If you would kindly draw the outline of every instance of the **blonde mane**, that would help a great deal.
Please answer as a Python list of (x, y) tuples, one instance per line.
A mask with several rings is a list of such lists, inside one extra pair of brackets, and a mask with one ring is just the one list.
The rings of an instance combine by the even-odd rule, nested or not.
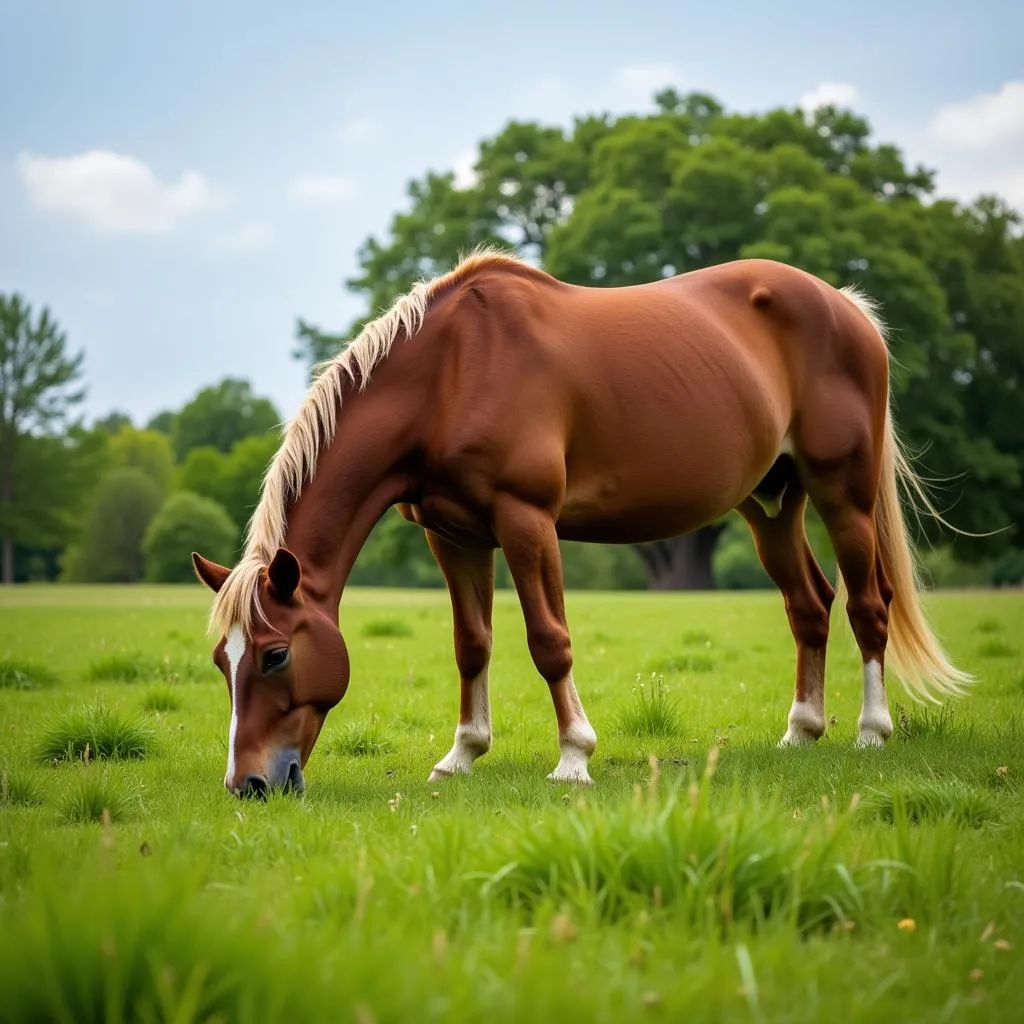
[(315, 378), (300, 409), (285, 431), (282, 443), (270, 463), (262, 481), (259, 501), (247, 527), (243, 554), (215, 598), (210, 617), (210, 630), (225, 635), (234, 624), (250, 636), (255, 612), (267, 621), (257, 599), (260, 577), (279, 547), (285, 544), (288, 510), (298, 498), (304, 484), (314, 479), (319, 453), (333, 439), (345, 381), (357, 382), (361, 391), (367, 386), (372, 372), (387, 356), (402, 333), (409, 339), (422, 327), (431, 299), (483, 268), (499, 266), (530, 266), (518, 257), (493, 247), (480, 247), (459, 261), (453, 270), (431, 280), (417, 282), (409, 292), (398, 297), (387, 311), (364, 326), (355, 340), (336, 355), (315, 367)]

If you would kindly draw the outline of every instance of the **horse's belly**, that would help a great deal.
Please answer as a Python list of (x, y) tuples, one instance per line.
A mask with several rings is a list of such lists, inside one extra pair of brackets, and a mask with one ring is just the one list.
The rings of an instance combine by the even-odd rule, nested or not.
[(757, 415), (750, 405), (741, 410), (717, 409), (717, 414), (670, 417), (649, 423), (642, 415), (625, 422), (607, 421), (581, 437), (568, 453), (565, 497), (558, 523), (559, 533), (566, 538), (608, 543), (637, 543), (685, 533), (717, 520), (747, 497), (776, 458), (780, 441), (779, 428), (770, 415)]
[(736, 504), (720, 490), (699, 486), (682, 486), (671, 477), (647, 482), (635, 478), (623, 479), (611, 469), (604, 477), (569, 484), (557, 523), (558, 532), (564, 539), (608, 543), (639, 543), (689, 532), (717, 519)]

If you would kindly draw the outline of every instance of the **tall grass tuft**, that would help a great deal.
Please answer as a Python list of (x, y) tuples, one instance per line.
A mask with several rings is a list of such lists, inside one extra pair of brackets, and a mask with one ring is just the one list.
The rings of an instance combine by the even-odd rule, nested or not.
[(364, 636), (371, 637), (407, 637), (413, 635), (413, 630), (405, 620), (396, 618), (380, 618), (370, 620), (364, 624), (362, 631)]
[(45, 790), (40, 780), (33, 774), (15, 771), (5, 768), (0, 771), (0, 806), (23, 806), (28, 807), (42, 805), (45, 801)]
[(962, 728), (954, 720), (955, 711), (952, 705), (947, 704), (937, 709), (925, 707), (909, 711), (906, 705), (896, 701), (894, 708), (894, 724), (896, 733), (905, 740), (919, 740), (925, 737), (946, 737)]
[(977, 828), (986, 823), (999, 821), (1002, 815), (999, 799), (987, 790), (970, 786), (957, 779), (908, 779), (886, 789), (872, 789), (866, 795), (862, 812), (892, 825), (898, 817), (915, 824), (927, 821), (947, 819), (962, 827)]
[(143, 710), (154, 712), (165, 712), (179, 710), (182, 705), (181, 698), (173, 686), (157, 684), (148, 689), (141, 702)]
[(662, 678), (652, 674), (649, 683), (642, 682), (639, 676), (633, 691), (633, 700), (618, 715), (617, 730), (626, 735), (639, 738), (654, 737), (662, 738), (678, 736), (682, 730), (682, 720), (677, 701), (670, 696), (669, 688)]
[(976, 650), (978, 657), (1006, 659), (1017, 657), (1018, 653), (1017, 648), (999, 636), (993, 636), (978, 644)]
[(155, 744), (155, 732), (137, 715), (128, 715), (101, 704), (84, 706), (62, 713), (46, 727), (37, 744), (38, 759), (43, 762), (82, 759), (132, 759), (145, 757), (153, 751)]
[(661, 793), (656, 763), (645, 795), (641, 789), (631, 805), (591, 807), (584, 805), (538, 822), (532, 815), (505, 826), (493, 855), (501, 866), (483, 880), (481, 895), (533, 915), (569, 907), (578, 919), (617, 920), (640, 912), (653, 913), (671, 907), (673, 921), (684, 921), (699, 932), (727, 933), (735, 924), (757, 927), (774, 918), (790, 919), (803, 929), (827, 928), (845, 919), (857, 904), (857, 884), (840, 859), (839, 844), (847, 819), (831, 819), (796, 830), (775, 802), (739, 792), (729, 804), (711, 803), (711, 782), (718, 751), (712, 750), (704, 776), (688, 787), (676, 782)]
[(36, 661), (10, 658), (0, 659), (0, 689), (29, 690), (45, 688), (55, 685), (58, 681), (57, 675), (44, 665)]
[(91, 770), (83, 770), (79, 776), (61, 796), (58, 802), (58, 814), (63, 823), (72, 825), (101, 822), (105, 810), (111, 822), (119, 822), (133, 816), (141, 810), (141, 802), (137, 793), (129, 788), (122, 782)]
[(192, 682), (215, 678), (216, 670), (207, 657), (201, 657), (189, 651), (180, 651), (163, 657), (140, 651), (113, 651), (93, 660), (88, 667), (87, 676), (92, 681), (108, 681), (132, 683), (141, 681)]
[(391, 752), (394, 748), (394, 743), (382, 725), (376, 718), (369, 722), (350, 722), (328, 742), (326, 748), (329, 753), (344, 756), (367, 757), (382, 756)]

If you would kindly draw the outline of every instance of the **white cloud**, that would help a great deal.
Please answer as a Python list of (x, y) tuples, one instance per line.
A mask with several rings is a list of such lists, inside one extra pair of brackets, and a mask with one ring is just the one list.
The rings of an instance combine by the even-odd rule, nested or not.
[(202, 175), (196, 172), (184, 172), (176, 183), (163, 184), (145, 163), (133, 157), (103, 150), (93, 150), (66, 157), (41, 156), (23, 152), (18, 157), (18, 171), (32, 201), (42, 209), (77, 218), (95, 231), (111, 233), (163, 233), (171, 230), (182, 220), (211, 208), (216, 203), (211, 189)]
[(341, 177), (325, 175), (307, 175), (294, 178), (288, 186), (288, 191), (292, 198), (307, 202), (336, 202), (352, 198), (355, 194), (355, 186), (350, 180)]
[(266, 222), (251, 221), (243, 223), (216, 236), (213, 241), (217, 247), (226, 251), (236, 253), (249, 253), (263, 250), (269, 247), (274, 237), (273, 226)]
[(613, 74), (613, 84), (616, 90), (631, 99), (649, 102), (658, 91), (668, 86), (679, 83), (679, 72), (673, 64), (665, 62), (654, 62), (647, 64), (619, 67)]
[(454, 184), (457, 189), (470, 189), (477, 183), (478, 177), (474, 167), (478, 157), (476, 148), (463, 152), (456, 160), (454, 164)]
[(954, 148), (967, 149), (982, 149), (1024, 139), (1024, 80), (1006, 82), (995, 92), (985, 93), (941, 107), (932, 119), (930, 130), (934, 139)]
[(857, 101), (858, 91), (854, 85), (848, 83), (830, 82), (823, 82), (803, 95), (799, 101), (800, 108), (809, 113), (824, 107), (849, 108)]

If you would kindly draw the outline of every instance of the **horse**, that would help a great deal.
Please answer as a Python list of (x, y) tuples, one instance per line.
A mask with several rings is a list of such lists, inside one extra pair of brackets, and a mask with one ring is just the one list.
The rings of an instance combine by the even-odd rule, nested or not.
[[(354, 561), (376, 523), (390, 507), (420, 526), (449, 589), (461, 700), (453, 745), (430, 773), (431, 780), (467, 773), (492, 744), (488, 689), (495, 549), (502, 549), (520, 602), (532, 661), (551, 691), (560, 756), (549, 780), (590, 784), (589, 763), (598, 739), (574, 684), (571, 638), (565, 611), (559, 539), (632, 545), (685, 534), (736, 510), (748, 524), (764, 568), (781, 593), (796, 646), (795, 691), (780, 746), (811, 743), (825, 734), (825, 659), (832, 603), (845, 585), (847, 614), (862, 658), (864, 690), (856, 744), (882, 746), (894, 732), (884, 684), (887, 663), (915, 698), (963, 694), (972, 677), (952, 664), (926, 619), (900, 488), (936, 513), (912, 467), (891, 413), (887, 330), (874, 300), (854, 285), (838, 288), (802, 270), (770, 259), (744, 259), (621, 288), (569, 284), (509, 252), (480, 248), (440, 276), (420, 281), (314, 373), (308, 392), (267, 468), (239, 560), (231, 570), (192, 552), (195, 573), (214, 593), (209, 626), (231, 700), (225, 788), (241, 797), (304, 788), (303, 772), (329, 711), (345, 696), (351, 665), (339, 622), (341, 596)], [(827, 528), (839, 568), (835, 589), (816, 562), (803, 527), (809, 501)]]

